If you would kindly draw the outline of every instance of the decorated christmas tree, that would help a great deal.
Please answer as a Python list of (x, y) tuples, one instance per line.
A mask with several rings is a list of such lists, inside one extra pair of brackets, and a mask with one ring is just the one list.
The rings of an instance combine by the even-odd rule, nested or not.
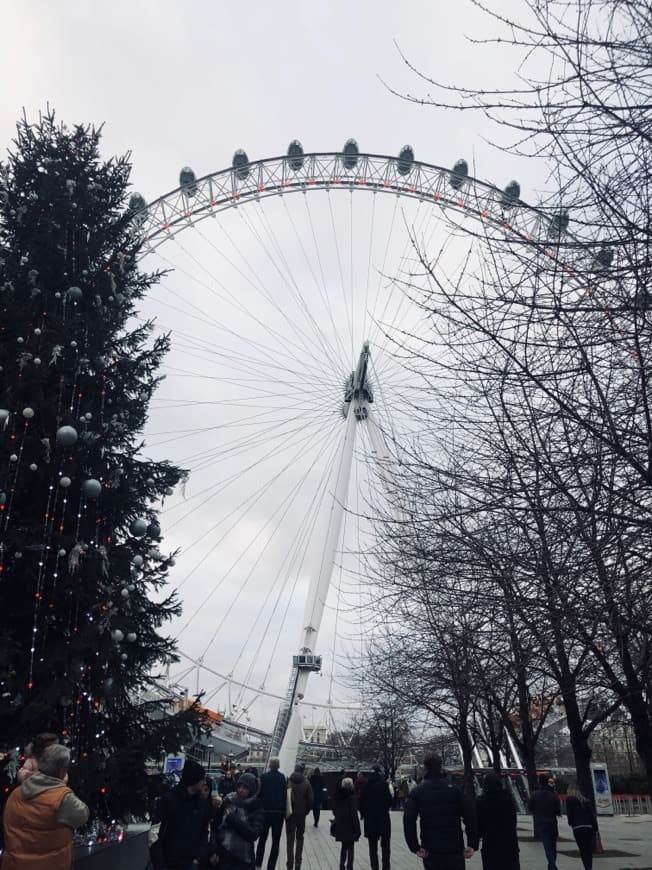
[(119, 789), (116, 783), (141, 783), (145, 760), (188, 743), (199, 718), (194, 708), (176, 712), (152, 694), (152, 679), (175, 657), (174, 643), (159, 630), (180, 609), (177, 598), (163, 589), (172, 558), (162, 554), (156, 507), (184, 477), (184, 471), (170, 463), (144, 459), (142, 432), (169, 339), (152, 335), (152, 323), (134, 325), (137, 302), (159, 277), (139, 271), (137, 245), (130, 239), (129, 157), (102, 160), (99, 153), (100, 131), (84, 125), (69, 130), (48, 113), (35, 125), (23, 120), (0, 176), (0, 751), (23, 747), (39, 731), (55, 731), (71, 746), (75, 763), (72, 780), (96, 813), (141, 808), (142, 789)]

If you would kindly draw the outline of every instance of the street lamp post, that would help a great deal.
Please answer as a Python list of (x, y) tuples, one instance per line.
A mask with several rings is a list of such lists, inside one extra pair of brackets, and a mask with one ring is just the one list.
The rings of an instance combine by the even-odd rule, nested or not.
[(214, 744), (209, 744), (208, 747), (209, 754), (208, 755), (208, 759), (207, 772), (210, 773), (212, 754), (214, 748)]

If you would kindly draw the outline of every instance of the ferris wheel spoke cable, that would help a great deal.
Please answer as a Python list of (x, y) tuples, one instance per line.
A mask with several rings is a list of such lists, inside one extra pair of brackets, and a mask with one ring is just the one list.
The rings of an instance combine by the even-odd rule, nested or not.
[(287, 620), (291, 603), (294, 599), (295, 592), (303, 571), (307, 550), (307, 543), (313, 536), (319, 516), (318, 506), (326, 495), (330, 477), (330, 472), (334, 464), (335, 452), (339, 447), (335, 444), (325, 469), (319, 486), (316, 491), (315, 500), (315, 508), (306, 539), (306, 544), (300, 555), (300, 560), (296, 569), (294, 582), (286, 603), (285, 607), (272, 647), (267, 667), (261, 684), (262, 688), (266, 685)]
[[(253, 225), (253, 221), (249, 219), (249, 216), (241, 213), (240, 217), (249, 228), (252, 235), (256, 240), (285, 285), (297, 302), (297, 296), (301, 298), (303, 305), (299, 303), (299, 309), (306, 317), (307, 322), (314, 332), (319, 346), (321, 345), (331, 360), (335, 360), (336, 356), (330, 342), (319, 327), (314, 322), (314, 318), (306, 314), (305, 303), (300, 293), (297, 294), (296, 285), (292, 275), (288, 278), (281, 266), (277, 263), (260, 233)], [(313, 351), (312, 343), (303, 342), (304, 332), (299, 325), (290, 320), (286, 311), (285, 316), (293, 328), (301, 338), (304, 348), (304, 352), (310, 356)], [(275, 300), (274, 307), (280, 312), (280, 307)], [(260, 219), (262, 224), (262, 216)]]
[[(320, 482), (316, 488), (291, 547), (278, 569), (273, 585), (275, 585), (280, 577), (286, 563), (288, 567), (282, 584), (259, 640), (243, 682), (250, 685), (260, 655), (266, 643), (275, 615), (283, 598), (287, 601), (284, 614), (278, 627), (277, 637), (268, 660), (268, 670), (271, 666), (279, 640), (284, 630), (290, 603), (294, 600), (294, 593), (299, 579), (309, 541), (311, 540), (319, 513), (319, 508), (327, 487), (330, 469), (334, 460), (334, 456), (339, 446), (336, 439), (332, 446), (330, 457), (324, 468)], [(234, 674), (249, 644), (244, 643), (230, 672)], [(263, 614), (271, 593), (271, 587), (264, 604), (259, 611), (254, 628)], [(290, 581), (294, 575), (294, 581), (288, 597), (285, 593)], [(242, 699), (242, 694), (237, 699), (238, 704)], [(261, 689), (266, 684), (264, 680)]]
[[(270, 533), (252, 567), (244, 580), (240, 585), (236, 595), (224, 613), (209, 642), (202, 652), (201, 659), (205, 656), (224, 626), (234, 607), (247, 587), (255, 570), (266, 552), (267, 548), (276, 535), (289, 511), (293, 507), (296, 498), (307, 478), (308, 471), (303, 476), (282, 501), (278, 508), (273, 514), (276, 520)], [(250, 543), (254, 544), (271, 523), (271, 517), (259, 530)], [(240, 562), (244, 555), (243, 552), (232, 564), (222, 579), (222, 583)], [(321, 456), (317, 455), (311, 469)], [(216, 586), (209, 598), (218, 590)], [(277, 512), (282, 508), (281, 513)]]
[[(259, 497), (267, 492), (275, 482), (279, 480), (295, 462), (297, 458), (302, 453), (304, 445), (302, 443), (297, 454), (291, 457), (287, 464), (260, 487), (258, 491), (246, 497), (237, 507), (230, 511), (228, 515), (219, 520), (207, 533), (210, 534), (223, 523), (244, 507), (245, 509), (241, 516), (237, 517), (232, 524), (213, 545), (210, 549), (194, 567), (179, 585), (178, 589), (182, 587), (194, 574), (243, 518), (251, 507), (256, 503)], [(217, 584), (184, 625), (177, 637), (190, 625), (192, 621), (219, 588), (225, 578), (217, 582)], [(322, 434), (325, 441), (330, 434), (330, 430)], [(265, 527), (264, 525), (259, 531), (258, 536)], [(177, 520), (174, 526), (181, 520)]]
[[(230, 513), (223, 517), (206, 532), (201, 534), (199, 538), (187, 548), (186, 552), (218, 528), (224, 522), (231, 518), (235, 512), (248, 505), (247, 510), (275, 483), (284, 472), (288, 470), (300, 455), (313, 436), (310, 434), (291, 446), (298, 446), (298, 450), (281, 470), (265, 481), (252, 493), (244, 498)], [(214, 498), (217, 494), (225, 491), (230, 484), (240, 480), (245, 473), (261, 463), (256, 461), (247, 469), (239, 469), (229, 478), (224, 481), (220, 481), (211, 491), (208, 497), (170, 525), (168, 529), (173, 528), (181, 523)], [(287, 450), (290, 441), (284, 443), (268, 454), (268, 458), (274, 458)], [(179, 585), (179, 588), (187, 582), (200, 565), (196, 565), (193, 569)], [(224, 535), (218, 542), (218, 544), (222, 542)], [(237, 523), (243, 518), (241, 517), (237, 519)], [(227, 532), (232, 531), (233, 525)], [(245, 509), (243, 516), (247, 514)], [(205, 556), (201, 564), (205, 561)]]
[[(339, 355), (340, 363), (346, 360), (346, 355), (339, 330), (336, 325), (326, 288), (321, 259), (318, 253), (317, 258), (321, 275), (321, 282), (317, 275), (311, 259), (298, 231), (295, 221), (288, 207), (286, 198), (282, 199), (287, 219), (292, 227), (294, 234), (312, 278), (329, 321), (336, 344), (335, 353)], [(309, 199), (306, 195), (304, 199), (308, 211), (310, 210)], [(316, 239), (313, 228), (313, 240), (316, 246)], [(311, 223), (312, 227), (312, 218), (310, 218)]]
[[(164, 438), (165, 440), (156, 442), (148, 441), (149, 446), (158, 446), (199, 435), (217, 431), (227, 431), (231, 429), (246, 429), (254, 426), (259, 427), (264, 423), (271, 426), (287, 421), (287, 413), (278, 419), (265, 419), (272, 415), (280, 413), (280, 408), (273, 406), (253, 414), (246, 415), (235, 420), (225, 421), (215, 425), (196, 427), (189, 429), (164, 430), (148, 434), (150, 439), (155, 437)], [(321, 412), (327, 407), (326, 400), (320, 405), (306, 402), (302, 392), (295, 402), (288, 404), (285, 409), (289, 411), (300, 409), (317, 413)], [(198, 453), (192, 454), (187, 458), (191, 459), (204, 453), (211, 453), (216, 449), (212, 447)]]
[(284, 266), (288, 276), (287, 284), (304, 314), (307, 322), (312, 328), (317, 339), (321, 343), (333, 369), (337, 370), (341, 363), (337, 355), (337, 348), (333, 347), (330, 340), (323, 331), (312, 311), (312, 306), (307, 302), (279, 243), (273, 227), (267, 217), (264, 207), (261, 202), (261, 221), (265, 226), (279, 257)]
[[(266, 349), (269, 354), (269, 365), (279, 366), (275, 359), (279, 356), (288, 356), (287, 350), (292, 347), (300, 353), (300, 357), (289, 357), (296, 363), (305, 355), (305, 349), (296, 343), (291, 336), (282, 334), (272, 328), (264, 319), (257, 316), (237, 299), (233, 295), (204, 264), (188, 252), (175, 237), (177, 244), (213, 282), (222, 288), (222, 292), (218, 292), (215, 287), (207, 283), (194, 274), (166, 258), (162, 257), (172, 268), (194, 281), (213, 295), (222, 302), (234, 308), (240, 313), (249, 318), (265, 331), (276, 343), (276, 347), (268, 348), (256, 342), (258, 347)], [(223, 331), (230, 336), (240, 338), (242, 341), (244, 337), (228, 327), (222, 322), (219, 327)], [(266, 295), (265, 300), (271, 303), (277, 312), (283, 314), (282, 310)], [(250, 339), (248, 343), (255, 344)]]
[(312, 214), (310, 207), (310, 197), (304, 197), (304, 198), (310, 230), (321, 280), (321, 287), (323, 292), (321, 294), (325, 307), (329, 313), (329, 319), (333, 327), (333, 331), (341, 354), (342, 360), (346, 360), (347, 352), (345, 348), (340, 334), (341, 330), (336, 327), (330, 302), (330, 297), (325, 276), (323, 264)]
[(336, 226), (332, 205), (330, 191), (326, 191), (330, 218), (330, 222), (333, 235), (340, 280), (340, 289), (342, 294), (343, 306), (346, 316), (349, 336), (351, 343), (351, 364), (353, 364), (355, 357), (353, 326), (351, 321), (349, 308), (346, 297), (344, 274), (341, 255)]
[[(395, 201), (386, 243), (384, 248), (382, 265), (379, 273), (374, 300), (374, 304), (371, 315), (371, 321), (374, 322), (375, 318), (375, 310), (377, 306), (386, 267), (387, 259), (391, 246), (392, 239), (394, 235), (396, 220), (396, 216), (398, 208), (398, 196)], [(370, 339), (373, 346), (376, 342), (376, 337), (372, 332)]]

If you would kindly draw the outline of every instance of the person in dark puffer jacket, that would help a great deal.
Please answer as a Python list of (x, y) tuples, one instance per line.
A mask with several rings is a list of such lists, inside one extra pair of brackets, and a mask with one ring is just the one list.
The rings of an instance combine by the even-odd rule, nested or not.
[[(442, 770), (442, 760), (437, 754), (429, 754), (424, 758), (425, 776), (424, 781), (410, 792), (406, 804), (404, 816), (404, 836), (409, 849), (423, 860), (425, 870), (464, 870), (464, 858), (470, 858), (478, 847), (478, 837), (474, 805), (455, 787), (449, 784)], [(461, 825), (463, 819), (468, 845), (465, 849)], [(421, 842), (417, 833), (417, 819), (420, 819)]]
[(483, 791), (476, 801), (476, 807), (479, 835), (482, 841), (482, 870), (519, 870), (520, 866), (517, 832), (517, 817), (516, 808), (511, 795), (503, 786), (500, 776), (493, 771), (485, 775), (483, 782)]
[(254, 844), (263, 831), (265, 824), (265, 814), (261, 803), (257, 795), (258, 781), (253, 774), (245, 773), (238, 778), (236, 792), (227, 795), (221, 808), (221, 819), (217, 832), (219, 867), (225, 870), (254, 870), (255, 866)]
[(380, 840), (382, 860), (382, 870), (390, 870), (390, 852), (391, 830), (390, 811), (392, 804), (392, 796), (387, 781), (383, 778), (380, 766), (376, 765), (362, 788), (359, 804), (360, 813), (364, 821), (364, 830), (365, 836), (368, 840), (371, 870), (379, 870), (378, 845)]

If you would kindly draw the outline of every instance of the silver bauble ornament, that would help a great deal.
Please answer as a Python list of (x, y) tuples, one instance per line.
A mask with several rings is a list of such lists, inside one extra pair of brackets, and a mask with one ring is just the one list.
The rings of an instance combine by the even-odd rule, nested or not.
[(30, 407), (25, 407), (22, 412), (24, 418), (27, 419), (31, 419), (33, 418), (35, 414), (34, 410)]
[(116, 643), (121, 643), (124, 638), (123, 632), (119, 629), (114, 629), (111, 633), (112, 640)]
[(100, 496), (102, 489), (101, 483), (95, 479), (90, 478), (84, 481), (81, 487), (82, 493), (88, 498), (95, 499)]
[(129, 592), (128, 588), (124, 587), (121, 590), (121, 596), (125, 599), (129, 597)]
[(78, 438), (77, 430), (73, 426), (61, 426), (57, 431), (56, 436), (56, 441), (65, 447), (69, 447), (75, 444)]
[(78, 343), (74, 340), (70, 342), (70, 347), (74, 349), (76, 349), (78, 345)]
[(66, 556), (67, 555), (67, 551), (65, 549), (61, 548), (58, 552), (58, 556), (62, 558)]
[(135, 632), (131, 632), (127, 634), (127, 640), (128, 642), (133, 643), (137, 640), (137, 635)]
[(140, 555), (136, 555), (133, 559), (132, 563), (135, 567), (139, 568), (143, 566), (144, 561), (143, 557)]
[(81, 301), (83, 298), (83, 293), (80, 287), (74, 286), (70, 286), (66, 292), (66, 296), (70, 301), (77, 302)]
[(120, 657), (121, 659), (121, 661), (126, 662), (128, 659), (128, 657), (126, 653), (122, 653)]
[(72, 481), (69, 477), (65, 476), (64, 476), (60, 478), (59, 482), (59, 486), (60, 486), (65, 489), (69, 487), (70, 486)]
[(33, 334), (36, 336), (40, 336), (42, 334), (42, 330), (38, 327), (33, 330)]
[(129, 592), (131, 592), (135, 591), (136, 587), (135, 584), (129, 584), (128, 587), (127, 586)]
[(31, 463), (29, 467), (32, 472), (34, 472), (38, 470), (38, 465), (35, 463)]
[(130, 526), (130, 530), (131, 534), (135, 537), (143, 537), (147, 532), (148, 526), (147, 521), (141, 518), (137, 518), (132, 522)]
[(9, 457), (9, 461), (12, 463), (16, 463), (18, 460), (18, 455), (16, 454), (11, 454)]
[(33, 361), (34, 365), (39, 366), (41, 365), (41, 359), (37, 357), (33, 359)]

